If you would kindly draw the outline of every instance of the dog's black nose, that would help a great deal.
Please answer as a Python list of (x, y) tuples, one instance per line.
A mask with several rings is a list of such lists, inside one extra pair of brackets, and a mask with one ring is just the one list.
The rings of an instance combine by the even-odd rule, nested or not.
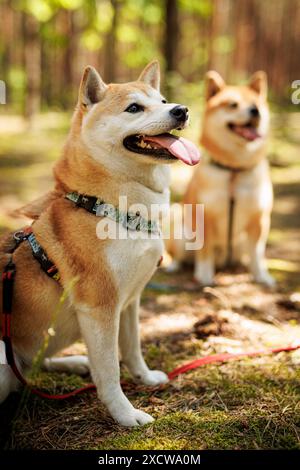
[(259, 115), (259, 111), (256, 105), (254, 105), (249, 108), (249, 112), (252, 118), (253, 117), (258, 117)]
[(170, 110), (170, 114), (179, 121), (186, 121), (188, 118), (188, 108), (184, 106), (180, 105), (178, 105), (176, 106)]

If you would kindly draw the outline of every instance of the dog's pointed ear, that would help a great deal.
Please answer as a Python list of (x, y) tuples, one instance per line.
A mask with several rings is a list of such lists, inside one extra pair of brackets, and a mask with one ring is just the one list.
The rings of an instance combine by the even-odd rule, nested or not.
[(137, 81), (141, 81), (149, 85), (155, 89), (159, 91), (160, 87), (160, 68), (159, 63), (156, 59), (146, 66), (140, 75)]
[(267, 83), (267, 76), (265, 72), (263, 71), (256, 71), (251, 77), (248, 84), (249, 87), (263, 97), (266, 97), (267, 95), (268, 84)]
[(219, 73), (215, 71), (210, 71), (208, 72), (207, 72), (205, 77), (206, 79), (206, 91), (205, 95), (207, 101), (208, 100), (224, 88), (225, 84), (225, 82)]
[(62, 192), (55, 189), (48, 192), (42, 196), (20, 208), (17, 209), (10, 213), (11, 216), (16, 217), (26, 217), (35, 220), (39, 218), (42, 213), (46, 210), (55, 199), (62, 196)]
[(97, 103), (101, 100), (107, 88), (107, 86), (102, 79), (94, 67), (90, 66), (87, 66), (83, 73), (79, 90), (79, 103), (85, 108), (90, 105)]

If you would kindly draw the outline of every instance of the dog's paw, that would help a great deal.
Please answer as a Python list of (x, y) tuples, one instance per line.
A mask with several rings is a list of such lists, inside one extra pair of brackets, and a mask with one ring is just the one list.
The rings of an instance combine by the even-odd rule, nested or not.
[(89, 374), (90, 372), (90, 368), (89, 363), (88, 361), (86, 361), (75, 363), (73, 365), (70, 369), (73, 374), (81, 376), (85, 376)]
[(44, 369), (50, 372), (64, 372), (78, 375), (83, 376), (88, 375), (90, 370), (88, 356), (78, 355), (76, 356), (72, 356), (57, 358), (48, 358), (44, 359), (43, 365)]
[(267, 272), (265, 272), (258, 275), (256, 275), (254, 279), (256, 283), (262, 284), (268, 287), (274, 287), (276, 284), (276, 280)]
[(157, 370), (149, 370), (144, 375), (139, 377), (139, 379), (144, 385), (155, 386), (166, 383), (169, 381), (168, 377), (164, 372)]
[(217, 285), (217, 283), (212, 279), (199, 279), (194, 277), (194, 282), (200, 287), (198, 288), (211, 287), (216, 287)]
[(180, 272), (181, 265), (179, 261), (175, 260), (173, 260), (169, 265), (164, 268), (165, 272), (170, 273), (168, 274), (177, 273), (179, 270)]
[(213, 277), (210, 276), (205, 274), (201, 275), (195, 273), (193, 278), (195, 283), (197, 284), (201, 287), (212, 287), (216, 286), (216, 284), (213, 278)]
[(197, 284), (204, 287), (207, 286), (213, 286), (215, 285), (214, 278), (214, 268), (212, 264), (207, 262), (199, 263), (201, 262), (196, 262), (195, 266), (194, 275), (194, 279)]
[(140, 410), (136, 409), (133, 407), (128, 410), (124, 410), (118, 415), (113, 416), (117, 423), (123, 426), (130, 427), (140, 426), (148, 424), (154, 421), (154, 418), (148, 414)]

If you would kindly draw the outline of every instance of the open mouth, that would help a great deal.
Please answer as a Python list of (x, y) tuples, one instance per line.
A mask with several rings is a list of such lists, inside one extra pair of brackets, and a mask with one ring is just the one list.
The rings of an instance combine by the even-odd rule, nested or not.
[(236, 134), (241, 137), (248, 141), (253, 141), (261, 137), (257, 129), (257, 123), (252, 120), (251, 120), (244, 124), (243, 125), (239, 124), (229, 123), (228, 126), (229, 129)]
[(141, 135), (139, 134), (126, 137), (123, 142), (125, 147), (132, 152), (138, 153), (160, 159), (167, 160), (174, 160), (178, 159), (189, 165), (194, 165), (199, 162), (200, 156), (199, 150), (197, 148), (191, 141), (182, 137), (178, 137), (169, 133), (165, 133), (154, 136)]

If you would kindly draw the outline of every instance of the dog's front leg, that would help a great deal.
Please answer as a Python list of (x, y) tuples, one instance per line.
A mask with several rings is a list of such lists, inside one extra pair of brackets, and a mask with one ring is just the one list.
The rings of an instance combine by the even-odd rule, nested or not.
[(90, 364), (91, 374), (97, 389), (98, 396), (108, 409), (113, 418), (121, 425), (128, 426), (144, 425), (153, 421), (152, 417), (144, 412), (134, 408), (122, 391), (120, 384), (120, 374), (118, 352), (118, 340), (120, 311), (103, 311), (103, 309), (85, 308), (78, 308), (78, 318), (82, 334), (87, 346)]
[(214, 285), (215, 265), (213, 249), (211, 242), (209, 238), (205, 238), (205, 240), (203, 248), (196, 251), (195, 253), (195, 257), (194, 278), (200, 285), (205, 286), (210, 286)]
[(168, 377), (164, 372), (157, 370), (150, 370), (146, 364), (142, 354), (140, 341), (139, 328), (139, 311), (140, 297), (137, 297), (121, 314), (119, 340), (122, 360), (127, 367), (134, 378), (146, 385), (153, 385), (153, 386), (168, 382)]
[(266, 285), (271, 287), (275, 284), (275, 280), (273, 278), (269, 273), (266, 266), (265, 253), (266, 244), (269, 231), (270, 221), (269, 214), (265, 214), (252, 220), (248, 227), (249, 256), (250, 260), (250, 269), (252, 274), (255, 281)]
[(210, 216), (206, 212), (204, 215), (204, 242), (203, 247), (195, 251), (194, 279), (202, 286), (209, 286), (214, 285), (215, 266), (214, 251), (213, 242), (215, 234), (214, 233), (215, 220)]

